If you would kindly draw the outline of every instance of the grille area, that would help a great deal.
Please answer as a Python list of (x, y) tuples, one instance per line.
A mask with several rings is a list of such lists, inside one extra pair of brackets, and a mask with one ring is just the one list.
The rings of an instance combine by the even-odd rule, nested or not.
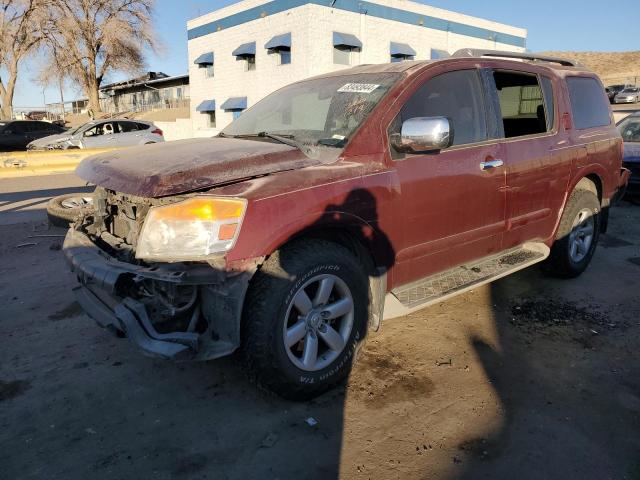
[(172, 197), (161, 199), (144, 198), (113, 191), (98, 187), (95, 191), (94, 196), (95, 211), (86, 217), (80, 227), (85, 233), (89, 234), (100, 247), (122, 260), (135, 263), (135, 250), (144, 220), (150, 208), (176, 202), (185, 197)]

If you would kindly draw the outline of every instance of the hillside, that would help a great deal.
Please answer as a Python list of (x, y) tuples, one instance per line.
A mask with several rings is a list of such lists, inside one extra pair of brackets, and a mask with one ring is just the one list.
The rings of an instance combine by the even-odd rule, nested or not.
[(546, 55), (575, 59), (599, 75), (606, 84), (621, 82), (640, 83), (640, 51), (618, 52), (590, 52), (554, 51), (552, 52), (540, 52)]

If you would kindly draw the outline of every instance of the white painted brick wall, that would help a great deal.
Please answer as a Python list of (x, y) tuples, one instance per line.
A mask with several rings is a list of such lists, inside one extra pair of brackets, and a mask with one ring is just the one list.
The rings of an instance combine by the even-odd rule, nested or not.
[[(217, 131), (232, 121), (232, 113), (221, 110), (220, 106), (230, 97), (247, 97), (249, 106), (280, 87), (304, 78), (348, 67), (333, 64), (332, 33), (336, 31), (356, 35), (364, 44), (362, 51), (353, 55), (352, 64), (390, 62), (389, 45), (391, 41), (409, 44), (417, 53), (416, 59), (429, 59), (431, 49), (447, 50), (451, 53), (461, 48), (484, 48), (519, 51), (524, 49), (480, 39), (345, 11), (316, 5), (306, 5), (194, 39), (188, 42), (192, 118), (194, 135), (212, 134), (216, 132), (207, 128), (207, 117), (194, 110), (203, 100), (216, 99)], [(526, 38), (526, 30), (423, 5), (405, 0), (375, 0), (376, 3)], [(264, 46), (273, 36), (290, 32), (292, 36), (292, 64), (277, 65), (277, 55), (269, 55)], [(265, 3), (265, 0), (247, 0), (210, 13), (188, 22), (188, 28), (193, 28)], [(245, 71), (245, 62), (236, 60), (232, 53), (240, 44), (256, 41), (256, 71)], [(211, 51), (215, 54), (215, 78), (206, 78), (205, 71), (192, 63), (201, 54)]]

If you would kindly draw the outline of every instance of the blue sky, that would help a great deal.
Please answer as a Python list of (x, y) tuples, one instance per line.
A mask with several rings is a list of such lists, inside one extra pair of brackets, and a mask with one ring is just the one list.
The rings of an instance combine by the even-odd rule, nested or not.
[[(528, 29), (528, 48), (533, 51), (555, 50), (606, 51), (640, 50), (640, 12), (637, 0), (619, 0), (611, 4), (598, 0), (539, 0), (535, 2), (521, 2), (517, 0), (415, 0), (430, 5), (521, 27)], [(229, 4), (236, 3), (237, 0), (157, 0), (155, 23), (159, 37), (165, 46), (159, 54), (151, 54), (148, 59), (148, 70), (165, 72), (170, 75), (187, 73), (187, 55), (186, 24), (187, 20)], [(24, 63), (13, 106), (40, 108), (44, 102), (42, 88), (34, 82), (37, 59)], [(82, 93), (77, 87), (69, 86), (65, 88), (65, 100), (82, 97)], [(60, 96), (57, 88), (48, 88), (44, 93), (47, 103), (58, 101)], [(123, 76), (113, 73), (108, 80), (119, 80)]]

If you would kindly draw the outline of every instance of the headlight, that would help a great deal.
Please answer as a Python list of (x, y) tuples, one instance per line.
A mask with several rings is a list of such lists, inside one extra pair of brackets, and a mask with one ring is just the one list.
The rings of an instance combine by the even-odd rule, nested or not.
[(232, 248), (238, 236), (246, 208), (247, 202), (243, 199), (198, 196), (187, 200), (166, 206), (151, 208), (145, 219), (136, 250), (136, 258), (148, 260), (177, 261), (190, 261), (201, 260), (225, 253)]

